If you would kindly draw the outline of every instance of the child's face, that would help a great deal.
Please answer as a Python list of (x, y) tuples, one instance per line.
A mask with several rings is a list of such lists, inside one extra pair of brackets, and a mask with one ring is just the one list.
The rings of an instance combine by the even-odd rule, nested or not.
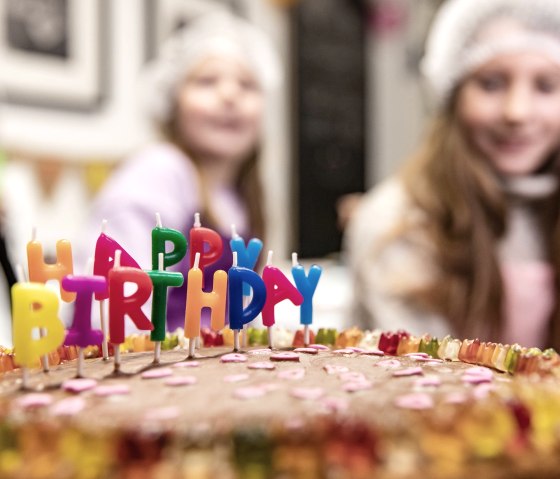
[(188, 76), (181, 87), (178, 95), (179, 133), (188, 149), (201, 160), (236, 162), (242, 162), (255, 148), (260, 135), (263, 106), (263, 94), (254, 76), (248, 68), (239, 60), (223, 56), (212, 56), (204, 60), (195, 67)]
[(560, 145), (560, 66), (542, 54), (534, 53), (510, 53), (497, 56), (483, 65), (465, 80), (458, 94), (458, 116), (464, 127), (468, 139), (475, 148), (490, 161), (498, 172), (507, 175), (524, 175), (533, 173), (540, 168)]

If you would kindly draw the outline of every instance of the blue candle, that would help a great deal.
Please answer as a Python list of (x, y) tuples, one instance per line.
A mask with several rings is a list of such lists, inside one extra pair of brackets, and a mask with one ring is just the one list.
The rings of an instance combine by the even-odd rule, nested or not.
[[(159, 270), (159, 264), (158, 257), (160, 253), (163, 253), (163, 269), (164, 269), (177, 263), (182, 260), (186, 253), (187, 249), (187, 241), (184, 235), (178, 230), (162, 227), (160, 216), (156, 212), (156, 226), (152, 231), (152, 270)], [(173, 249), (169, 252), (166, 252), (166, 243), (170, 241), (173, 245)]]
[[(229, 325), (232, 330), (238, 330), (242, 329), (244, 325), (255, 319), (262, 310), (266, 300), (266, 288), (264, 282), (259, 275), (252, 270), (244, 267), (232, 266), (228, 273), (229, 314)], [(250, 302), (244, 309), (243, 304), (243, 283), (247, 284), (253, 289), (253, 294)]]
[(300, 315), (300, 323), (303, 325), (311, 325), (312, 323), (313, 310), (312, 299), (322, 272), (322, 268), (317, 265), (313, 265), (310, 267), (309, 274), (306, 275), (304, 267), (299, 264), (295, 264), (292, 268), (292, 274), (298, 290), (299, 290), (303, 297), (303, 303), (301, 304)]
[[(232, 225), (232, 238), (230, 241), (230, 245), (232, 253), (237, 253), (238, 266), (254, 270), (256, 264), (264, 243), (259, 238), (253, 238), (246, 244), (242, 237), (237, 234), (234, 225)], [(243, 286), (243, 296), (250, 296), (251, 290), (249, 284), (245, 283)]]

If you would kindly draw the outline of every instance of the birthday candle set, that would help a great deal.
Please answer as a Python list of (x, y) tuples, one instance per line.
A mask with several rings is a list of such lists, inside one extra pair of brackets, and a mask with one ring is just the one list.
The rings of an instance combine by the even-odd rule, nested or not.
[[(307, 274), (294, 252), (292, 273), (295, 286), (278, 267), (272, 266), (272, 251), (260, 276), (254, 269), (263, 247), (262, 241), (254, 238), (246, 243), (236, 232), (233, 225), (230, 246), (234, 258), (232, 267), (228, 271), (218, 270), (214, 272), (212, 291), (203, 291), (205, 269), (220, 258), (224, 247), (222, 238), (218, 233), (201, 225), (198, 213), (188, 239), (179, 231), (162, 226), (160, 217), (156, 213), (156, 227), (151, 231), (152, 249), (152, 268), (146, 271), (112, 238), (105, 233), (105, 223), (96, 243), (93, 265), (83, 276), (74, 275), (71, 243), (61, 239), (56, 246), (56, 263), (45, 264), (41, 243), (33, 237), (27, 246), (29, 283), (22, 278), (12, 289), (13, 342), (16, 361), (24, 371), (61, 344), (77, 347), (80, 360), (82, 348), (101, 344), (104, 358), (108, 358), (108, 343), (113, 345), (115, 353), (115, 370), (120, 369), (119, 347), (125, 340), (125, 318), (132, 321), (138, 330), (150, 331), (150, 339), (155, 342), (155, 362), (159, 362), (160, 347), (166, 333), (167, 295), (168, 288), (182, 286), (185, 279), (182, 273), (167, 271), (168, 267), (175, 265), (189, 252), (184, 330), (189, 342), (189, 357), (194, 356), (195, 341), (200, 336), (202, 307), (211, 310), (211, 328), (217, 331), (226, 327), (226, 315), (235, 338), (234, 351), (239, 349), (238, 332), (262, 313), (263, 325), (270, 329), (275, 323), (274, 305), (287, 299), (300, 308), (300, 321), (304, 328), (308, 343), (308, 329), (312, 321), (313, 310), (312, 301), (322, 270), (314, 264)], [(62, 302), (75, 302), (73, 320), (67, 331), (58, 316), (59, 300), (57, 294), (45, 284), (51, 280), (58, 280)], [(101, 331), (92, 327), (91, 312), (94, 297), (100, 303)], [(141, 307), (152, 297), (151, 317), (146, 316)], [(104, 318), (105, 301), (108, 301), (108, 321)], [(133, 293), (126, 295), (130, 283), (135, 286)], [(166, 251), (167, 244), (172, 244), (172, 250)]]

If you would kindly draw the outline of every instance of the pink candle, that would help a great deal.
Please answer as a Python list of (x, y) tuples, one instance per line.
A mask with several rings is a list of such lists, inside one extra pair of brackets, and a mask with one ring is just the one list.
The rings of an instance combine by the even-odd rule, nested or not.
[(202, 271), (206, 267), (218, 261), (222, 254), (223, 246), (223, 242), (221, 236), (213, 230), (201, 226), (198, 212), (197, 214), (196, 212), (194, 225), (189, 234), (189, 257), (191, 268), (194, 263), (196, 253), (200, 253), (199, 267)]
[[(109, 271), (109, 326), (110, 342), (113, 344), (122, 344), (125, 340), (125, 317), (128, 315), (138, 329), (142, 330), (151, 331), (153, 326), (150, 320), (143, 312), (141, 308), (144, 303), (149, 299), (152, 291), (152, 282), (148, 274), (140, 269), (129, 267), (121, 267), (115, 264), (115, 267)], [(138, 289), (131, 296), (126, 296), (124, 291), (125, 283), (135, 283)]]
[(61, 283), (63, 277), (73, 273), (73, 264), (71, 244), (68, 240), (59, 240), (56, 245), (56, 263), (52, 264), (46, 264), (44, 260), (42, 244), (34, 238), (27, 244), (28, 269), (29, 275), (29, 281), (36, 283), (45, 283), (50, 280), (57, 280), (60, 284), (60, 294), (63, 301), (70, 302), (75, 299), (75, 293), (65, 291)]

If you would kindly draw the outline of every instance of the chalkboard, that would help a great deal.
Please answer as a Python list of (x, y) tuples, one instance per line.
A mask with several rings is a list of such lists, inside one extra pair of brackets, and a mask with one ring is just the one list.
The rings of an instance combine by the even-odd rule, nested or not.
[(341, 195), (364, 190), (365, 126), (365, 16), (360, 2), (349, 0), (301, 0), (293, 10), (294, 63), (296, 99), (294, 128), (297, 185), (295, 189), (298, 216), (297, 249), (302, 257), (320, 257), (341, 250), (341, 232), (337, 224), (336, 204)]

